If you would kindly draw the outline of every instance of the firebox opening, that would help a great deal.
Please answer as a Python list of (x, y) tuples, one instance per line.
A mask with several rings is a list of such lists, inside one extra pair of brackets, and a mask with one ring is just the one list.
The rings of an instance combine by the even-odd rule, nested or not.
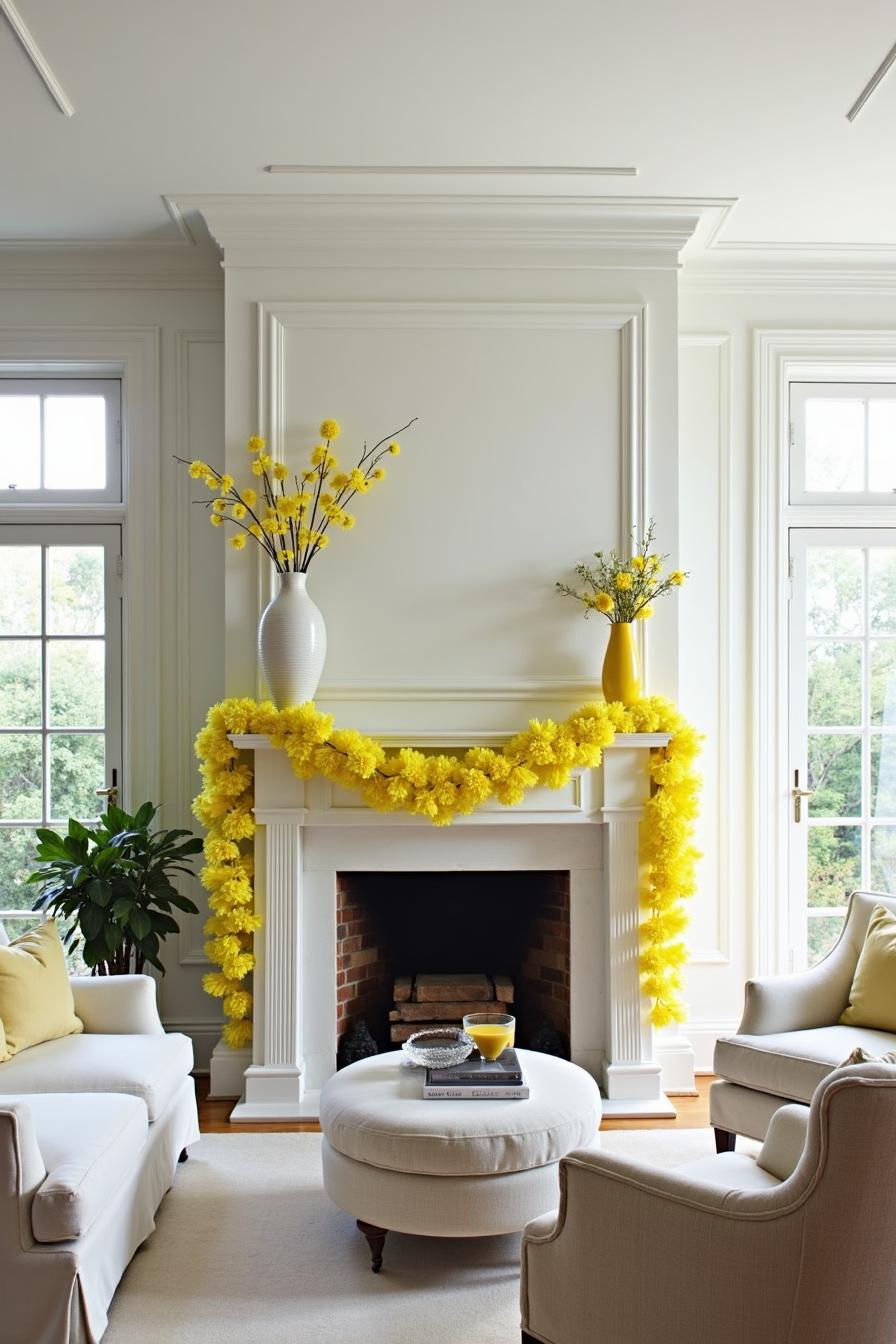
[[(404, 1024), (394, 1022), (396, 978), (425, 974), (478, 975), (509, 978), (513, 984), (513, 1013), (517, 1020), (517, 1044), (526, 1048), (546, 1022), (568, 1042), (570, 1026), (570, 909), (568, 872), (517, 871), (497, 872), (387, 872), (340, 873), (337, 877), (337, 1039), (352, 1025), (364, 1021), (381, 1051), (400, 1048), (392, 1038), (406, 1033), (391, 1030)], [(428, 1023), (418, 1018), (421, 1030)], [(446, 1020), (434, 1012), (433, 1020)]]

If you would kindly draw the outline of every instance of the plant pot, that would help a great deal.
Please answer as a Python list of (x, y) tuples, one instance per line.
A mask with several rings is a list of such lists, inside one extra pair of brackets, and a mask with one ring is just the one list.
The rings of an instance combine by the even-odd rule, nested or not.
[(275, 704), (279, 709), (313, 700), (322, 674), (326, 655), (326, 630), (322, 614), (306, 590), (306, 573), (287, 572), (278, 574), (279, 591), (263, 613), (259, 624), (258, 649), (262, 670)]
[(602, 670), (602, 688), (605, 700), (609, 702), (618, 701), (628, 706), (641, 698), (640, 666), (637, 648), (631, 623), (615, 622), (609, 626), (609, 639)]

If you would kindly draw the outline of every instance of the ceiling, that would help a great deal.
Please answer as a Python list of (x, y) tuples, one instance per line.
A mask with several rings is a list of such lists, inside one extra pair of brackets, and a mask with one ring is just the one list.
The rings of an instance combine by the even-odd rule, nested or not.
[(738, 6), (700, 0), (674, 5), (665, 0), (387, 0), (254, 0), (250, 5), (232, 0), (17, 0), (17, 11), (76, 111), (70, 118), (60, 110), (8, 22), (0, 19), (0, 243), (191, 244), (166, 198), (226, 193), (279, 194), (308, 189), (306, 176), (266, 172), (268, 164), (345, 166), (600, 166), (637, 168), (637, 175), (588, 178), (585, 190), (611, 196), (724, 198), (733, 202), (708, 244), (718, 258), (791, 253), (871, 259), (896, 255), (896, 70), (886, 77), (853, 124), (845, 114), (896, 40), (896, 12), (889, 0), (757, 0)]

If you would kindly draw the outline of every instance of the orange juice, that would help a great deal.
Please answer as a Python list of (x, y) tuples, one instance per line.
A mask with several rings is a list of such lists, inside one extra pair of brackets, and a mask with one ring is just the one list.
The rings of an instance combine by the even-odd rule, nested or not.
[(509, 1025), (494, 1023), (481, 1023), (466, 1027), (467, 1034), (473, 1039), (480, 1054), (484, 1059), (495, 1060), (507, 1048), (513, 1045), (514, 1039), (514, 1025), (511, 1021)]

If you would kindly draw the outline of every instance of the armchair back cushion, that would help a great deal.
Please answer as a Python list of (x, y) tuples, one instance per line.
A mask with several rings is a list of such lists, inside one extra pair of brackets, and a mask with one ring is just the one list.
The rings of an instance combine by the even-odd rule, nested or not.
[(8, 1061), (22, 1049), (83, 1031), (83, 1024), (75, 1014), (73, 996), (63, 949), (54, 919), (24, 933), (6, 947), (0, 947), (0, 1022), (3, 1028), (1, 1061)]
[(896, 1033), (896, 916), (880, 904), (874, 910), (869, 921), (864, 943), (857, 964), (849, 996), (849, 1004), (839, 1018), (841, 1024), (869, 1027)]

